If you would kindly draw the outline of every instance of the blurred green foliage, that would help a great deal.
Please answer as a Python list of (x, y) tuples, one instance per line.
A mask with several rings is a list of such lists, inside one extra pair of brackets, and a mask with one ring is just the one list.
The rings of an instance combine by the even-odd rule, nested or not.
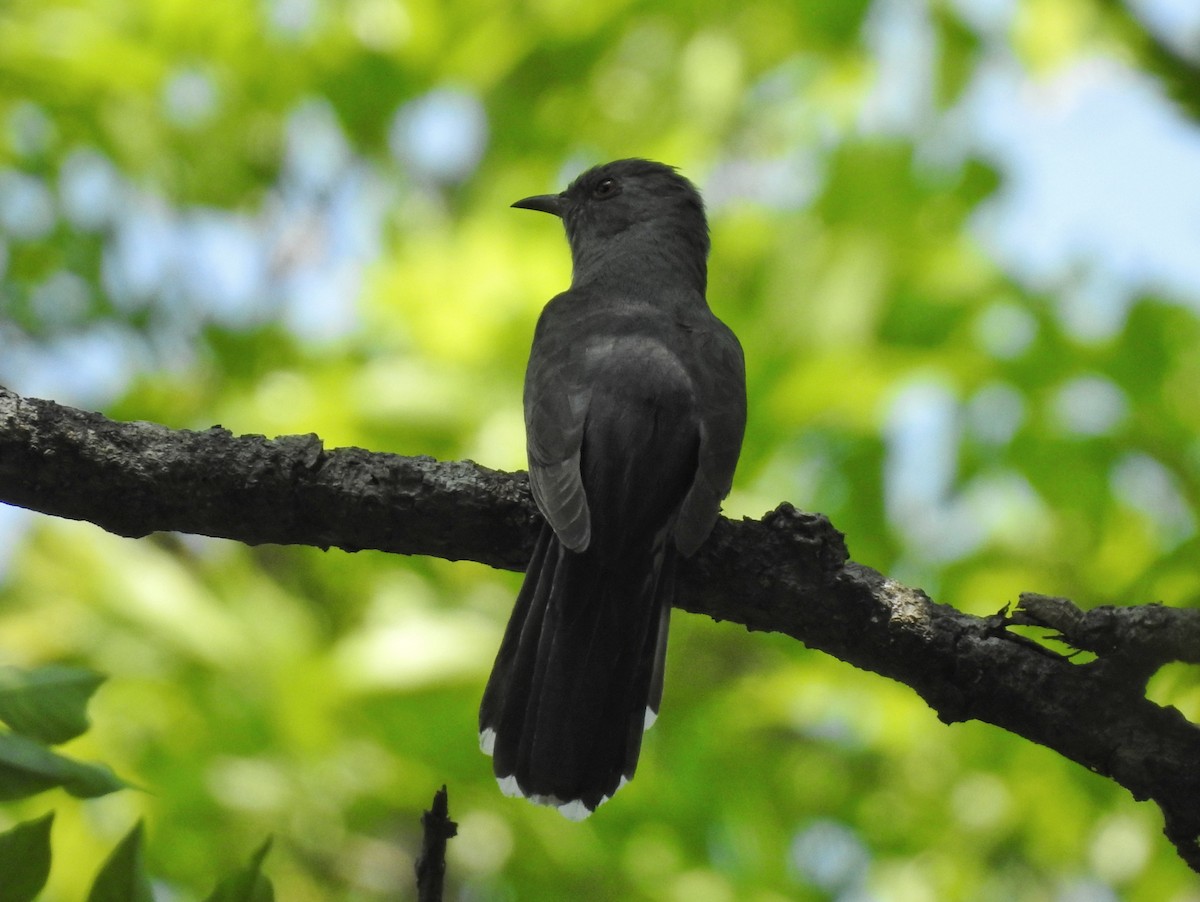
[[(856, 558), (976, 615), (994, 612), (1025, 590), (1062, 594), (1082, 602), (1196, 604), (1200, 462), (1196, 311), (1167, 298), (1141, 296), (1113, 334), (1084, 339), (1065, 325), (1058, 297), (1015, 281), (989, 255), (971, 224), (1005, 177), (979, 156), (929, 153), (948, 137), (941, 119), (982, 65), (984, 37), (956, 3), (919, 4), (935, 58), (927, 110), (901, 129), (867, 125), (885, 71), (877, 40), (889, 2), (752, 0), (739, 4), (332, 0), (9, 0), (0, 11), (0, 379), (12, 389), (179, 427), (276, 434), (316, 432), (328, 443), (522, 468), (521, 377), (538, 308), (569, 281), (569, 259), (556, 223), (507, 208), (512, 199), (557, 188), (587, 164), (634, 154), (676, 163), (706, 190), (712, 213), (711, 304), (742, 338), (749, 366), (750, 428), (728, 515), (757, 517), (783, 499), (830, 515)], [(0, 665), (80, 664), (110, 675), (92, 703), (93, 730), (67, 744), (70, 756), (106, 762), (139, 788), (83, 802), (54, 791), (0, 810), (0, 830), (56, 810), (48, 902), (82, 899), (108, 853), (144, 817), (146, 866), (162, 898), (198, 900), (276, 836), (265, 870), (287, 902), (410, 898), (421, 811), (445, 782), (460, 835), (450, 843), (449, 898), (724, 900), (1197, 900), (1194, 879), (1161, 836), (1158, 811), (1052, 753), (982, 724), (943, 726), (912, 692), (778, 637), (676, 615), (663, 716), (649, 736), (637, 780), (583, 825), (500, 795), (475, 739), (475, 708), (520, 577), (476, 565), (161, 536), (130, 542), (81, 523), (23, 519), (0, 578)], [(1023, 1), (998, 41), (1035, 75), (1105, 52), (1152, 71), (1181, 67), (1119, 3)], [(945, 445), (927, 464), (945, 483), (916, 504), (892, 471), (905, 428), (934, 410)], [(1182, 666), (1155, 678), (1154, 697), (1200, 718), (1200, 681)]]

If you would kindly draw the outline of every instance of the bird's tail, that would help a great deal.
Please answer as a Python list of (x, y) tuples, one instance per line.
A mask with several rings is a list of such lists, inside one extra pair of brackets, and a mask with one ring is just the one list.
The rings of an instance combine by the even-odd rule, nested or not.
[(674, 590), (675, 550), (664, 529), (646, 551), (632, 553), (627, 547), (617, 561), (598, 547), (579, 553), (563, 549), (549, 526), (543, 526), (483, 698), (480, 713), (480, 739), (483, 750), (494, 756), (494, 771), (504, 792), (556, 807), (571, 819), (584, 818), (634, 776), (644, 730), (654, 721), (661, 699), (669, 614)]

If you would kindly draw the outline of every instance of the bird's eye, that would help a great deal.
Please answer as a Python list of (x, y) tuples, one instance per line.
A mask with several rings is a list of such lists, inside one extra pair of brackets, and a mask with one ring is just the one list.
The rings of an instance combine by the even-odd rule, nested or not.
[(617, 193), (617, 183), (615, 179), (611, 178), (605, 178), (597, 184), (593, 190), (593, 197), (600, 199), (610, 197)]

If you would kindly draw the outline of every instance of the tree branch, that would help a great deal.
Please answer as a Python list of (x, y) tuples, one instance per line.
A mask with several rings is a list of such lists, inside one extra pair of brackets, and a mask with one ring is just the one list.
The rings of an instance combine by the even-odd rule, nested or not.
[(0, 387), (0, 501), (60, 517), (91, 522), (117, 535), (138, 538), (156, 531), (175, 531), (232, 539), (251, 545), (274, 543), (435, 556), (451, 560), (467, 559), (519, 571), (528, 559), (539, 523), (524, 476), (491, 471), (468, 461), (445, 463), (426, 457), (404, 457), (347, 447), (328, 451), (315, 434), (268, 439), (259, 435), (235, 436), (218, 425), (202, 432), (175, 430), (148, 422), (124, 423), (43, 400), (23, 398)]
[[(785, 503), (759, 521), (722, 519), (700, 553), (680, 565), (678, 607), (759, 630), (783, 632), (812, 647), (912, 687), (946, 723), (980, 719), (1045, 746), (1126, 787), (1138, 800), (1153, 799), (1163, 811), (1166, 833), (1189, 866), (1200, 872), (1200, 731), (1175, 710), (1145, 699), (1145, 680), (1164, 661), (1200, 661), (1200, 612), (1151, 606), (1081, 611), (1067, 601), (1026, 593), (1016, 614), (979, 618), (959, 612), (849, 559), (843, 537), (822, 515), (805, 514)], [(203, 432), (177, 431), (149, 423), (123, 423), (0, 389), (0, 501), (62, 517), (89, 521), (120, 535), (136, 537), (166, 529), (261, 543), (301, 544), (469, 559), (508, 569), (523, 568), (539, 523), (524, 474), (494, 472), (470, 462), (445, 463), (349, 448), (326, 450), (317, 436), (235, 436), (218, 426)], [(1007, 629), (1011, 624), (1049, 625), (1070, 644), (1096, 653), (1096, 660), (1079, 664)]]

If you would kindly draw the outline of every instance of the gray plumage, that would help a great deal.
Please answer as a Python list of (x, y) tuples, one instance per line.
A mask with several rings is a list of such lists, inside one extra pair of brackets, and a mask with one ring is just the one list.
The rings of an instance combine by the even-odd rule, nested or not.
[(561, 216), (574, 260), (571, 287), (546, 305), (536, 329), (525, 381), (525, 414), (530, 481), (536, 503), (546, 519), (480, 707), (481, 744), (494, 756), (494, 770), (505, 791), (584, 817), (634, 775), (643, 731), (658, 713), (676, 557), (692, 555), (709, 536), (730, 487), (744, 432), (746, 406), (743, 356), (735, 335), (711, 313), (705, 298), (709, 241), (702, 200), (690, 182), (663, 164), (632, 158), (587, 170), (560, 194), (527, 198), (513, 205)]

